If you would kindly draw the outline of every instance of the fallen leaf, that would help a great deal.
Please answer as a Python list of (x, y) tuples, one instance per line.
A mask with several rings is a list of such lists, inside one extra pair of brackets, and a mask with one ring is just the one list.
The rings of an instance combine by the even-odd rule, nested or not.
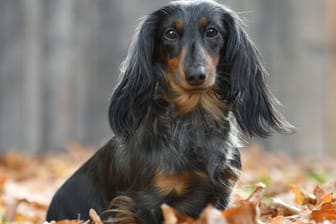
[(227, 222), (226, 220), (220, 211), (216, 209), (212, 206), (207, 206), (207, 208), (201, 213), (200, 217), (199, 224), (227, 224)]
[(228, 223), (233, 224), (253, 224), (258, 223), (258, 211), (256, 206), (252, 203), (247, 201), (243, 201), (240, 206), (230, 208), (224, 211), (222, 211), (222, 215), (224, 216)]
[(63, 221), (59, 221), (54, 224), (79, 224), (83, 223), (79, 220), (61, 220)]
[(93, 223), (94, 224), (103, 224), (103, 222), (100, 217), (94, 209), (90, 209), (89, 212), (89, 216), (90, 218)]
[(298, 185), (293, 184), (289, 186), (291, 187), (290, 188), (293, 193), (294, 193), (295, 199), (295, 203), (299, 205), (302, 205), (306, 197), (302, 190), (297, 186)]
[(321, 197), (322, 198), (318, 201), (317, 205), (320, 206), (326, 203), (328, 203), (332, 201), (333, 197), (333, 192), (331, 192), (327, 194)]
[(6, 182), (8, 179), (8, 174), (3, 171), (0, 171), (0, 191), (2, 191)]
[(273, 205), (277, 207), (279, 211), (281, 211), (280, 215), (287, 216), (295, 215), (299, 213), (300, 213), (300, 209), (291, 205), (290, 205), (286, 203), (280, 199), (278, 198), (274, 198), (273, 201)]
[(323, 204), (319, 210), (313, 210), (310, 216), (310, 220), (316, 221), (317, 222), (321, 222), (326, 220), (331, 221), (336, 221), (336, 204), (332, 202), (328, 202)]
[(168, 205), (164, 204), (160, 206), (162, 207), (161, 208), (165, 222), (163, 223), (168, 224), (173, 224), (186, 223), (187, 224), (191, 223), (195, 223), (195, 220), (189, 217), (185, 216), (184, 216), (177, 211), (173, 208)]
[(260, 182), (260, 183), (257, 184), (255, 189), (249, 196), (246, 200), (254, 204), (254, 205), (258, 205), (263, 197), (265, 192), (266, 185)]
[(319, 201), (326, 193), (324, 189), (317, 185), (314, 190), (313, 192), (316, 197), (317, 200)]

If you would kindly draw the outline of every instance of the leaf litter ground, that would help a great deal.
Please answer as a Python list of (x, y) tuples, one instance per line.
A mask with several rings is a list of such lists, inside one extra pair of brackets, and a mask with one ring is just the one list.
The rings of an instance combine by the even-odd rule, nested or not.
[[(239, 224), (268, 223), (272, 224), (287, 223), (301, 224), (316, 223), (336, 223), (336, 199), (335, 195), (336, 189), (336, 161), (330, 158), (312, 159), (307, 158), (301, 159), (297, 157), (291, 158), (278, 154), (265, 152), (255, 145), (242, 150), (243, 171), (239, 182), (233, 193), (231, 207), (224, 211), (219, 211), (209, 205), (200, 215), (198, 220), (183, 216), (167, 205), (161, 206), (166, 224)], [(48, 223), (44, 221), (46, 211), (52, 196), (59, 186), (86, 160), (92, 155), (95, 151), (77, 144), (70, 146), (66, 152), (41, 156), (29, 156), (16, 153), (9, 153), (0, 157), (0, 224), (5, 223), (11, 224), (18, 223)], [(100, 216), (93, 210), (89, 210), (90, 220), (67, 220), (50, 222), (60, 224), (103, 223)]]

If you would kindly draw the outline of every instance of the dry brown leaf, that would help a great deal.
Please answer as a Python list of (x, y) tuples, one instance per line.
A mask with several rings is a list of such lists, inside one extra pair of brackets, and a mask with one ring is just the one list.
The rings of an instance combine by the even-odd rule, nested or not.
[(89, 216), (90, 218), (93, 223), (94, 224), (103, 224), (103, 222), (100, 217), (94, 209), (90, 209), (89, 212)]
[(332, 202), (326, 202), (328, 203), (324, 203), (319, 210), (313, 210), (310, 216), (310, 220), (316, 221), (317, 222), (321, 222), (326, 220), (331, 221), (336, 221), (336, 204)]
[(284, 216), (288, 216), (295, 215), (300, 213), (300, 209), (291, 205), (290, 205), (278, 198), (274, 198), (273, 201), (273, 206), (276, 206), (280, 214)]
[(258, 207), (259, 207), (260, 216), (263, 217), (274, 217), (278, 214), (278, 210), (275, 208), (271, 206), (267, 205), (264, 203), (260, 203)]
[(291, 187), (290, 188), (293, 193), (294, 193), (295, 197), (295, 203), (299, 205), (302, 205), (306, 197), (304, 193), (297, 185), (293, 184), (289, 186)]
[[(199, 224), (226, 224), (227, 222), (225, 218), (221, 213), (220, 211), (211, 206), (209, 206), (201, 213), (200, 218)], [(198, 222), (196, 223), (198, 224)]]
[(318, 202), (317, 205), (320, 206), (326, 203), (328, 203), (332, 201), (333, 197), (333, 192), (329, 192), (331, 193), (326, 194), (323, 196), (321, 198)]
[(254, 204), (254, 205), (258, 205), (263, 197), (265, 192), (265, 188), (266, 188), (265, 184), (261, 183), (258, 183), (256, 186), (255, 190), (252, 192), (246, 200), (247, 201), (248, 201)]
[(2, 191), (6, 182), (7, 181), (9, 176), (8, 175), (6, 172), (2, 171), (0, 171), (0, 191)]
[[(244, 166), (243, 174), (233, 198), (232, 207), (225, 211), (219, 211), (212, 207), (208, 207), (200, 214), (200, 219), (196, 220), (182, 215), (172, 208), (163, 206), (162, 208), (166, 224), (188, 224), (257, 223), (277, 224), (281, 223), (304, 224), (326, 220), (336, 223), (335, 196), (335, 182), (330, 181), (330, 185), (321, 187), (316, 185), (307, 174), (307, 171), (317, 169), (313, 167), (318, 165), (320, 170), (325, 164), (329, 166), (327, 170), (336, 170), (336, 163), (332, 161), (328, 163), (309, 162), (300, 160), (293, 161), (273, 154), (266, 154), (255, 147), (251, 150), (243, 150), (242, 154)], [(65, 179), (91, 155), (93, 152), (78, 144), (71, 146), (67, 152), (49, 156), (29, 157), (16, 153), (10, 153), (6, 156), (0, 157), (0, 223), (12, 224), (17, 223), (40, 223), (44, 219), (48, 203), (56, 190)], [(52, 224), (88, 224), (89, 220), (83, 223), (78, 220), (63, 220)], [(94, 224), (101, 224), (99, 218), (90, 212), (90, 217)], [(264, 182), (267, 186), (258, 185), (251, 190), (251, 186), (259, 182)], [(330, 172), (330, 176), (336, 179), (336, 172)], [(281, 200), (276, 199), (271, 204), (273, 198), (280, 198)]]
[(161, 207), (161, 208), (165, 222), (163, 223), (168, 224), (176, 224), (178, 220), (175, 213), (175, 210), (173, 209), (169, 206), (165, 204), (164, 203)]
[(313, 192), (316, 197), (317, 200), (319, 201), (326, 193), (324, 189), (317, 185), (314, 190)]
[(243, 201), (240, 206), (230, 208), (224, 211), (222, 211), (223, 216), (224, 216), (228, 223), (233, 224), (253, 224), (258, 223), (258, 211), (256, 206), (252, 203), (247, 201)]
[(165, 221), (163, 222), (166, 224), (178, 224), (182, 223), (189, 224), (194, 224), (196, 221), (193, 219), (189, 217), (181, 215), (180, 213), (173, 208), (166, 204), (163, 204), (162, 206), (161, 204), (161, 208), (163, 215)]
[(60, 221), (58, 221), (54, 224), (79, 224), (83, 223), (79, 220), (64, 220)]
[(267, 219), (266, 222), (267, 223), (277, 224), (281, 224), (286, 223), (286, 218), (283, 216), (279, 216), (275, 217), (272, 217)]
[(29, 165), (28, 160), (28, 159), (23, 156), (23, 155), (13, 151), (7, 154), (1, 159), (3, 164), (10, 169), (20, 169), (24, 168)]

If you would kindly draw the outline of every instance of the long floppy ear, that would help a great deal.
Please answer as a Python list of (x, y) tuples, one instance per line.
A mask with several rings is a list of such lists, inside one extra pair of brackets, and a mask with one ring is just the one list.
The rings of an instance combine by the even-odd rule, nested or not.
[(230, 11), (224, 18), (228, 32), (227, 40), (224, 52), (224, 59), (227, 69), (225, 73), (230, 75), (230, 98), (233, 108), (233, 112), (243, 132), (250, 136), (256, 136), (265, 137), (269, 135), (274, 131), (282, 133), (287, 133), (292, 132), (293, 126), (287, 122), (280, 112), (276, 108), (279, 104), (278, 100), (273, 96), (265, 81), (267, 73), (262, 63), (261, 57), (257, 49), (242, 28), (242, 22), (237, 15)]
[(155, 25), (156, 19), (152, 14), (143, 19), (139, 26), (129, 49), (128, 54), (121, 66), (121, 80), (114, 91), (111, 100), (109, 110), (109, 117), (110, 125), (115, 135), (126, 137), (137, 129), (141, 121), (145, 116), (148, 110), (152, 97), (155, 86), (155, 82), (153, 74), (153, 68), (152, 64), (153, 58), (155, 30), (156, 24)]

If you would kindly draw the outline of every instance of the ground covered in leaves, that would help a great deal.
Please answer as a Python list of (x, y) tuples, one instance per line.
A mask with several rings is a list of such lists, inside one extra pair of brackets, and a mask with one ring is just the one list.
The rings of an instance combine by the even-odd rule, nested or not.
[[(300, 224), (313, 223), (336, 223), (336, 198), (334, 194), (336, 190), (336, 160), (330, 159), (300, 159), (262, 152), (258, 147), (252, 147), (242, 150), (243, 165), (244, 169), (241, 178), (233, 195), (233, 202), (231, 207), (225, 211), (218, 211), (210, 206), (205, 209), (197, 221), (179, 214), (173, 209), (166, 205), (162, 206), (166, 224), (173, 224), (182, 223), (189, 224), (260, 223), (296, 223)], [(66, 178), (88, 158), (94, 151), (79, 145), (72, 145), (66, 152), (47, 156), (29, 156), (16, 153), (9, 153), (0, 157), (0, 223), (43, 223), (48, 204), (53, 194)], [(97, 224), (102, 223), (99, 216), (94, 210), (90, 210), (91, 222)], [(56, 224), (75, 223), (91, 223), (87, 220), (60, 221)]]

